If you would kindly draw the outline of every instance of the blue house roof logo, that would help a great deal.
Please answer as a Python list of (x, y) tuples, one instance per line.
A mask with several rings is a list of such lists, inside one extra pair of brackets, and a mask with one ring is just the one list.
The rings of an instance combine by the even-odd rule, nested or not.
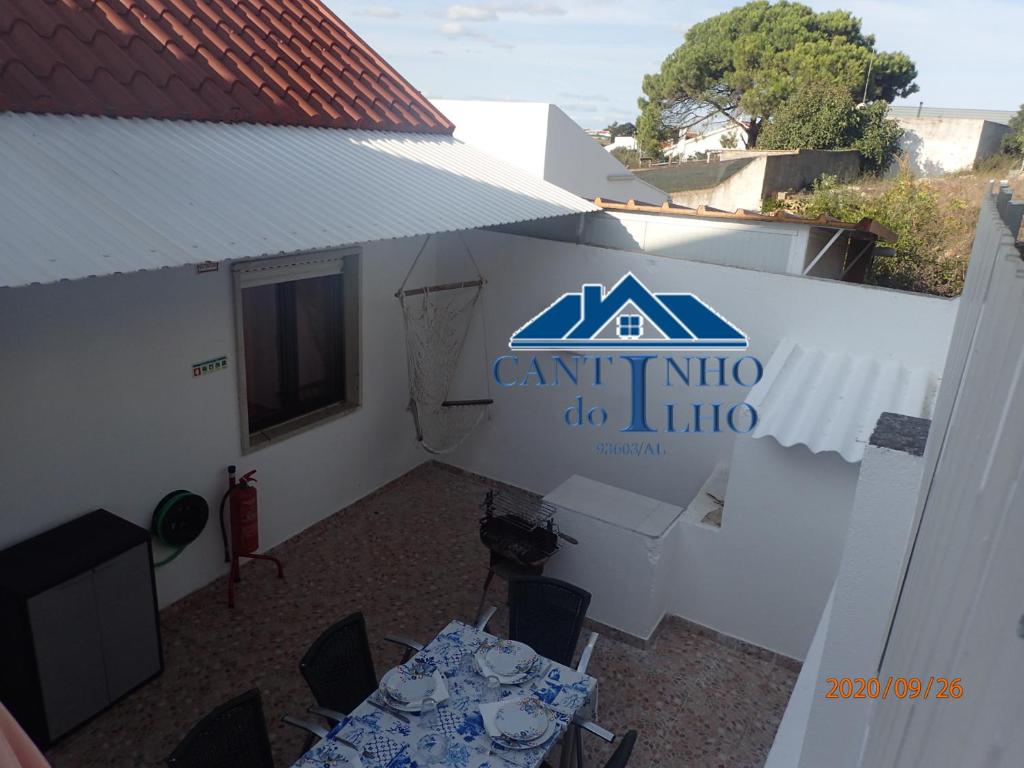
[(627, 273), (608, 291), (600, 284), (584, 284), (579, 293), (566, 293), (510, 336), (510, 349), (650, 350), (680, 349), (719, 350), (748, 348), (748, 338), (742, 331), (692, 293), (653, 293), (631, 273)]

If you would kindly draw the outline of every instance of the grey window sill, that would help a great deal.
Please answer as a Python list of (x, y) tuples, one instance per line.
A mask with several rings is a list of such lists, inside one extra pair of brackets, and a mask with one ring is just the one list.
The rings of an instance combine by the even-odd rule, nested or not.
[(317, 410), (263, 430), (249, 434), (247, 444), (243, 446), (243, 454), (248, 454), (259, 450), (348, 415), (360, 409), (360, 404), (343, 402), (334, 404)]

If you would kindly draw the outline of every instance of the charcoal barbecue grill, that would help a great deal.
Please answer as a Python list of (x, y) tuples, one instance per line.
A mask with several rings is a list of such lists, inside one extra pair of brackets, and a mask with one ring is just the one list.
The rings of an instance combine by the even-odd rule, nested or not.
[(555, 507), (525, 492), (490, 490), (480, 506), (485, 515), (480, 519), (480, 539), (490, 551), (490, 561), (477, 613), (478, 619), (483, 609), (488, 591), (495, 574), (507, 580), (518, 576), (542, 575), (545, 563), (560, 549), (559, 540), (578, 545), (577, 540), (559, 531), (554, 521)]

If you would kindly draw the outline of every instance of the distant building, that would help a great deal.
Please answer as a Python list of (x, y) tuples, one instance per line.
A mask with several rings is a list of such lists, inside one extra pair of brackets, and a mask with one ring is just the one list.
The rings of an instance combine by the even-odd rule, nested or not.
[(889, 116), (898, 121), (904, 131), (900, 146), (911, 170), (919, 175), (933, 176), (970, 169), (976, 162), (999, 152), (1003, 136), (1009, 131), (1008, 122), (1014, 113), (1010, 111), (898, 106), (889, 108)]
[(676, 143), (664, 151), (665, 156), (675, 160), (691, 159), (697, 154), (726, 149), (746, 149), (746, 130), (732, 123), (711, 125), (700, 131), (688, 129), (681, 129)]
[(612, 142), (604, 147), (606, 151), (610, 152), (620, 148), (634, 151), (638, 149), (637, 139), (633, 136), (616, 136)]

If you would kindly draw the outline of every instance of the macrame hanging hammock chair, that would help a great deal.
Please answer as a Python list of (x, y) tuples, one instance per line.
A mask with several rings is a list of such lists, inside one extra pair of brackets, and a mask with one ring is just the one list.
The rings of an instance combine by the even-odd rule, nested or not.
[[(461, 233), (459, 239), (476, 275), (474, 279), (408, 288), (409, 279), (432, 237), (426, 238), (396, 294), (403, 310), (410, 395), (409, 409), (413, 418), (417, 439), (426, 451), (436, 454), (448, 453), (458, 447), (480, 422), (492, 400), (489, 396), (472, 399), (450, 399), (449, 392), (459, 364), (477, 305), (486, 282)], [(486, 364), (486, 332), (484, 328), (484, 358)]]

